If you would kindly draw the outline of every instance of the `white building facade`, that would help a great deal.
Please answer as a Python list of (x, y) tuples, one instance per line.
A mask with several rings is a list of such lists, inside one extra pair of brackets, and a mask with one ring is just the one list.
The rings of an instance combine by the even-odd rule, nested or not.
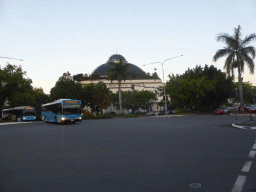
[[(141, 91), (150, 91), (154, 92), (159, 88), (164, 86), (164, 85), (160, 79), (131, 79), (133, 80), (129, 80), (121, 81), (121, 91), (132, 91), (132, 83), (134, 86), (134, 90)], [(101, 82), (105, 84), (106, 84), (107, 88), (108, 88), (114, 93), (118, 92), (118, 81), (111, 81), (106, 79), (107, 77), (107, 70), (110, 68), (107, 63), (110, 61), (116, 61), (120, 59), (120, 57), (124, 57), (120, 55), (112, 55), (106, 63), (99, 66), (93, 71), (91, 75), (93, 74), (97, 74), (102, 78), (98, 80), (92, 80), (80, 81), (81, 84), (85, 85), (93, 83), (97, 84), (97, 83)], [(159, 107), (158, 104), (163, 98), (162, 96), (158, 96), (158, 99), (152, 103), (152, 109), (150, 110), (156, 111), (163, 110), (165, 109)], [(129, 69), (131, 72), (136, 73), (145, 73), (144, 71), (135, 65), (129, 63), (130, 66), (131, 64), (131, 69)], [(115, 109), (112, 104), (105, 112), (110, 112), (115, 111), (113, 112), (119, 113), (119, 109)], [(124, 109), (124, 113), (128, 113), (128, 109)]]

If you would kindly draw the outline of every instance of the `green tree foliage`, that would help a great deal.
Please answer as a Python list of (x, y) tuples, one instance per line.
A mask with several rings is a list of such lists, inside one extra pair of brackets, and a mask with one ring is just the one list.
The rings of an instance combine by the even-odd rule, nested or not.
[(155, 71), (152, 75), (152, 78), (155, 79), (160, 79)]
[[(157, 97), (156, 93), (149, 91), (140, 91), (134, 90), (136, 91), (122, 91), (123, 101), (125, 108), (129, 109), (133, 109), (134, 112), (140, 108), (143, 109), (148, 109), (157, 98)], [(117, 108), (118, 104), (118, 93), (112, 93), (111, 96), (111, 100), (115, 107), (116, 106)]]
[(86, 105), (89, 106), (90, 106), (91, 109), (95, 110), (95, 107), (100, 110), (105, 109), (107, 109), (110, 105), (111, 100), (110, 102), (109, 96), (110, 92), (105, 83), (100, 82), (97, 84), (92, 83), (83, 87), (84, 93), (83, 99)]
[(83, 99), (86, 105), (89, 106), (90, 106), (91, 109), (95, 110), (95, 105), (96, 107), (96, 109), (101, 109), (99, 110), (106, 109), (110, 106), (110, 102), (109, 96), (110, 92), (105, 83), (99, 82), (98, 84), (94, 84), (92, 83), (83, 87), (84, 93)]
[[(65, 99), (63, 98), (70, 99), (75, 99), (82, 100), (84, 93), (83, 89), (81, 84), (75, 82), (72, 78), (70, 73), (68, 72), (66, 73), (62, 73), (64, 74), (60, 77), (59, 78), (55, 85), (51, 90), (50, 92), (51, 96), (50, 96), (52, 101), (54, 100), (61, 99)], [(82, 104), (83, 105), (84, 105), (83, 101)]]
[(255, 58), (255, 48), (252, 46), (247, 46), (251, 41), (256, 39), (256, 34), (252, 34), (248, 36), (243, 40), (241, 38), (241, 28), (239, 24), (238, 28), (234, 28), (234, 34), (235, 35), (231, 36), (227, 34), (221, 34), (217, 36), (217, 41), (221, 41), (225, 43), (227, 45), (223, 49), (219, 49), (216, 53), (213, 58), (214, 62), (221, 58), (227, 56), (224, 67), (229, 75), (231, 71), (233, 77), (233, 72), (236, 67), (238, 69), (238, 73), (239, 93), (242, 112), (244, 109), (244, 107), (242, 80), (241, 76), (244, 71), (244, 68), (245, 62), (250, 70), (251, 75), (252, 74), (254, 73), (254, 69), (255, 67), (253, 59)]
[(97, 73), (95, 73), (91, 75), (89, 79), (92, 80), (97, 80), (101, 79), (100, 75)]
[(27, 105), (31, 105), (33, 102), (33, 87), (30, 85), (32, 84), (32, 80), (28, 78), (23, 78), (26, 74), (26, 72), (22, 70), (21, 66), (12, 65), (8, 63), (6, 67), (2, 69), (0, 69), (0, 104), (1, 108), (6, 102), (9, 106), (7, 107), (14, 107)]
[[(241, 85), (243, 85), (243, 92), (244, 98), (244, 102), (248, 104), (251, 104), (256, 102), (256, 86), (253, 86), (252, 83), (248, 82), (245, 82)], [(239, 87), (237, 81), (235, 84), (236, 89), (237, 88)], [(233, 90), (234, 94), (235, 92), (235, 90)], [(235, 93), (234, 95), (235, 98)]]
[(80, 74), (74, 75), (73, 76), (73, 80), (78, 81), (82, 81), (89, 80), (90, 79), (87, 74), (83, 75), (81, 72)]
[(169, 76), (170, 80), (167, 83), (166, 88), (166, 92), (171, 98), (172, 105), (179, 107), (184, 107), (200, 109), (204, 108), (205, 109), (215, 108), (227, 101), (227, 99), (232, 97), (232, 91), (234, 87), (234, 84), (231, 77), (226, 77), (225, 73), (222, 72), (213, 66), (208, 67), (206, 64), (205, 67), (198, 66), (194, 69), (188, 69), (183, 75)]
[(50, 102), (50, 97), (45, 94), (42, 88), (34, 88), (33, 91), (33, 104), (31, 106), (35, 107), (37, 115), (38, 116), (42, 115), (41, 114), (41, 108), (42, 104), (44, 104)]

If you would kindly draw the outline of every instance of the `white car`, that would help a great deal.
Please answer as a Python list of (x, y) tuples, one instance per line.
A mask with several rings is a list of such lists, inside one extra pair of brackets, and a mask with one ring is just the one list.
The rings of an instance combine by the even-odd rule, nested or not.
[(146, 115), (149, 116), (156, 116), (156, 114), (159, 115), (159, 112), (153, 111), (148, 112)]
[(219, 109), (221, 109), (225, 112), (223, 113), (229, 113), (229, 108), (227, 107), (223, 107)]

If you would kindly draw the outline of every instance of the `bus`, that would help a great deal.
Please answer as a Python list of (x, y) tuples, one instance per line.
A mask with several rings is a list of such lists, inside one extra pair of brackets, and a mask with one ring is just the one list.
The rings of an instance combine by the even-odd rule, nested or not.
[(21, 106), (19, 107), (11, 108), (7, 109), (3, 109), (2, 112), (2, 119), (7, 119), (11, 117), (12, 117), (12, 120), (19, 121), (32, 121), (36, 120), (35, 107), (27, 106)]
[(81, 108), (81, 102), (80, 100), (68, 99), (61, 99), (57, 100), (53, 101), (55, 102), (47, 103), (42, 105), (42, 113), (41, 111), (42, 119), (43, 121), (48, 122), (62, 123), (69, 122), (75, 123), (76, 122), (80, 122), (82, 121)]

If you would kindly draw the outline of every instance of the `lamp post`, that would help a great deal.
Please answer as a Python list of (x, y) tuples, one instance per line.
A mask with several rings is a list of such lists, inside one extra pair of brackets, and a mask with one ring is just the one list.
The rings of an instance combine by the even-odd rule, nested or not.
[(166, 61), (179, 57), (180, 57), (184, 55), (181, 55), (177, 56), (167, 59), (163, 62), (157, 62), (146, 64), (145, 64), (142, 66), (153, 64), (160, 63), (162, 66), (163, 77), (164, 89), (164, 95), (165, 109), (164, 107), (165, 114), (166, 116), (166, 106), (167, 108), (166, 101), (166, 96), (165, 89), (164, 74), (164, 70), (163, 66)]

